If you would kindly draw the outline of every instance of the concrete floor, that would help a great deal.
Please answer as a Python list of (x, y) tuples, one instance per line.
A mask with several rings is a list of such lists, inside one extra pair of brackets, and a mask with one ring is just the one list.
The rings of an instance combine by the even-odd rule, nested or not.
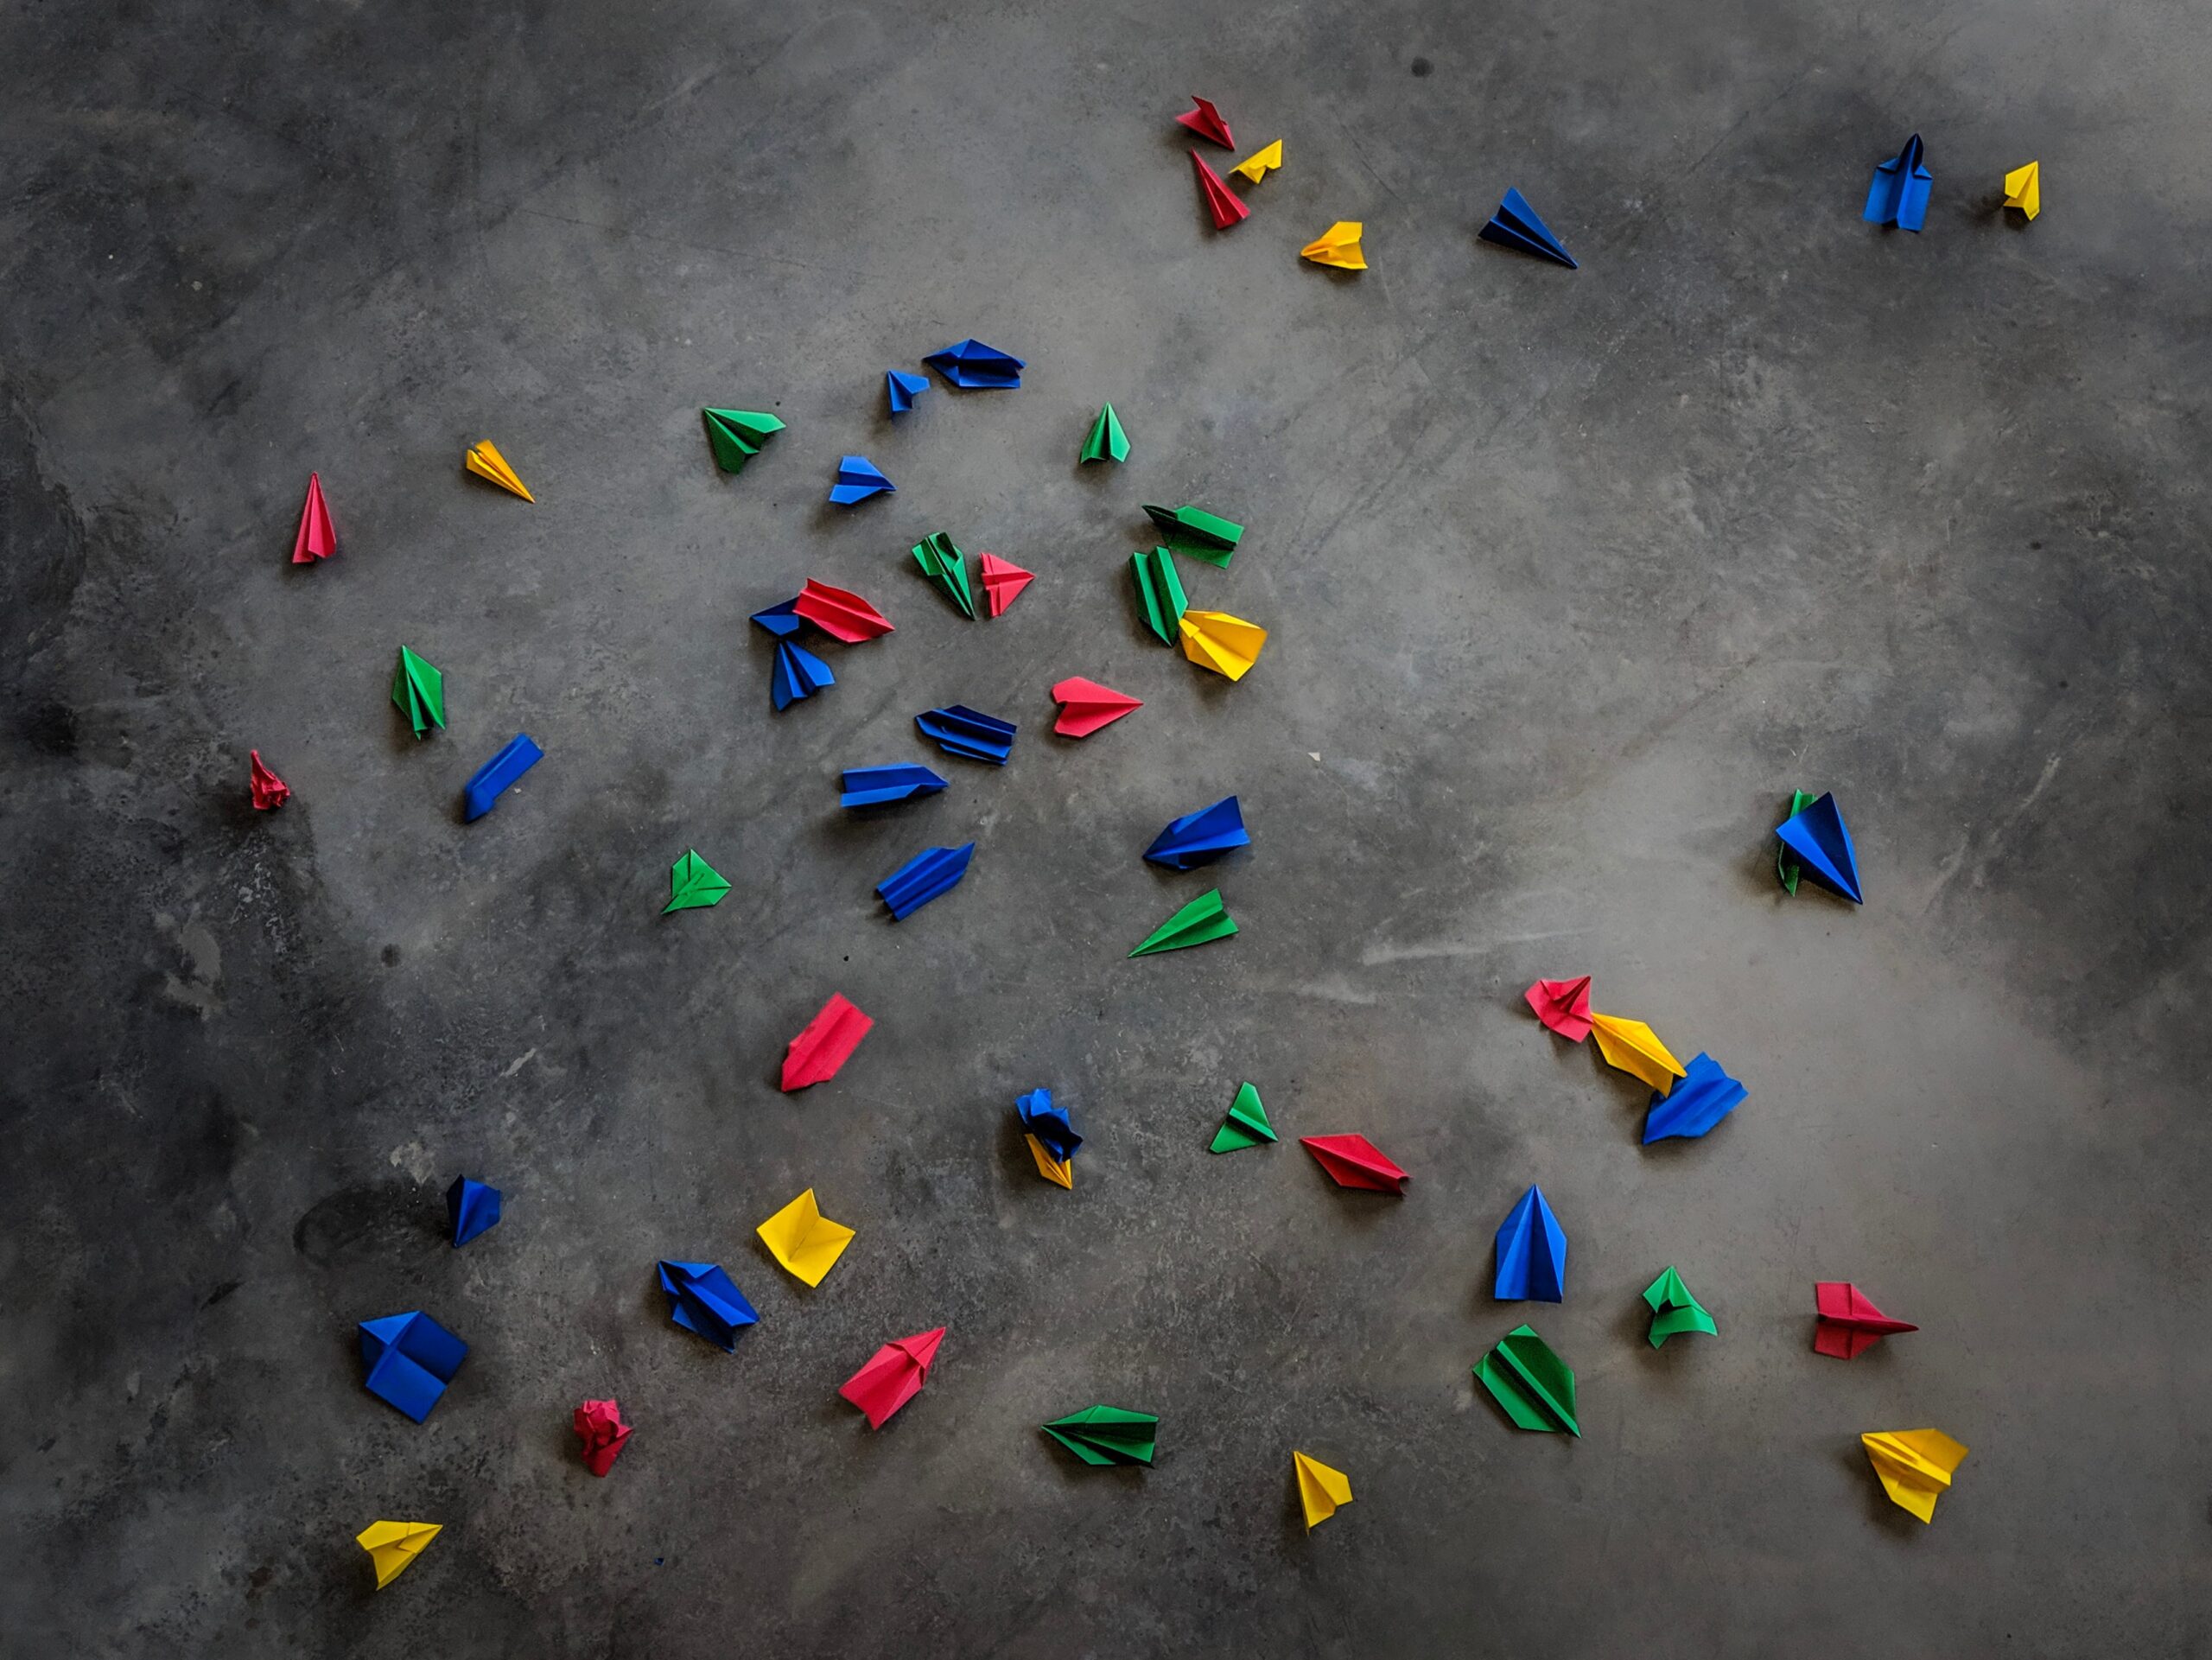
[[(2178, 1655), (2209, 1647), (2204, 1089), (2208, 662), (2206, 32), (2186, 10), (2144, 4), (1306, 5), (23, 5), (0, 19), (0, 450), (7, 1160), (0, 1180), (8, 1650), (34, 1656)], [(1641, 1148), (1638, 1087), (1538, 1030), (1517, 1001), (1531, 977), (1584, 972), (1608, 1008), (1726, 1063), (1751, 1098), (1707, 1142)], [(1185, 562), (1192, 596), (1273, 631), (1258, 670), (1231, 687), (1141, 636), (1125, 576), (1145, 501), (1205, 503), (1251, 526), (1230, 571)], [(1131, 962), (1122, 953), (1206, 881), (1138, 862), (1166, 818), (1236, 791), (1256, 845), (1217, 874), (1243, 933), (1205, 951)], [(778, 718), (753, 612), (815, 576), (867, 592), (899, 630), (831, 658), (837, 687)], [(420, 1428), (362, 1390), (353, 1323), (419, 1306), (474, 1345), (452, 1392)], [(1580, 1373), (1583, 1440), (1516, 1434), (1469, 1384), (1476, 1358), (1527, 1315)], [(1194, 88), (1289, 158), (1230, 235), (1204, 229), (1175, 114)], [(1796, 785), (1836, 791), (1859, 839), (1868, 905), (1777, 893), (1769, 830)], [(1491, 1301), (1491, 1232), (1540, 1180), (1573, 1239), (1564, 1307)], [(963, 622), (913, 574), (905, 550), (935, 528), (1039, 573), (1006, 619)], [(763, 1314), (732, 1358), (671, 1327), (651, 1281), (658, 1256), (722, 1261)], [(883, 372), (971, 333), (1030, 359), (1018, 394), (930, 393), (896, 429), (881, 416)], [(1857, 1435), (1929, 1425), (1974, 1449), (1929, 1529), (1883, 1501)], [(950, 1332), (926, 1393), (875, 1435), (832, 1392), (880, 1341), (941, 1323)], [(860, 1238), (812, 1294), (766, 1261), (752, 1227), (807, 1185)], [(1162, 1415), (1156, 1468), (1084, 1472), (1035, 1426), (1101, 1400)], [(1812, 1282), (1847, 1277), (1922, 1329), (1847, 1365), (1808, 1352)], [(797, 1097), (772, 1086), (784, 1043), (833, 989), (879, 1022), (842, 1077)], [(1089, 1135), (1072, 1194), (1037, 1180), (1009, 1124), (1014, 1096), (1048, 1083)], [(1936, 183), (1925, 235), (1861, 224), (1868, 170), (1920, 130)], [(960, 700), (1023, 724), (1003, 773), (923, 752), (912, 715)], [(1337, 1193), (1289, 1137), (1360, 1130), (1414, 1173), (1402, 1201)], [(836, 813), (838, 766), (931, 760), (953, 788), (876, 823)], [(921, 846), (976, 840), (966, 884), (894, 927), (869, 888)], [(1052, 737), (1048, 684), (1080, 672), (1145, 697), (1138, 716), (1080, 745)], [(1571, 274), (1474, 239), (1505, 187), (1522, 188), (1584, 264)], [(1720, 1337), (1648, 1349), (1639, 1289), (1671, 1262), (1717, 1316)], [(791, 427), (741, 479), (712, 469), (698, 408), (773, 408)], [(385, 700), (402, 641), (446, 671), (451, 728), (418, 745)], [(518, 728), (548, 757), (487, 820), (457, 822), (461, 781)], [(445, 1523), (423, 1561), (380, 1594), (351, 1536), (379, 1516)], [(458, 1254), (442, 1241), (443, 1186), (465, 1170), (505, 1189), (507, 1220)], [(639, 1429), (609, 1480), (580, 1466), (569, 1409), (612, 1393)], [(1259, 1084), (1285, 1145), (1210, 1159), (1206, 1143), (1241, 1078)], [(1289, 1481), (1294, 1446), (1346, 1470), (1357, 1503), (1308, 1536)], [(662, 918), (668, 863), (695, 845), (736, 884), (720, 909)], [(328, 489), (342, 550), (312, 570), (285, 563), (308, 469)], [(849, 515), (821, 505), (839, 454), (870, 455), (900, 488)], [(1334, 219), (1363, 219), (1371, 270), (1333, 276), (1294, 256)], [(461, 475), (463, 445), (489, 436), (538, 492), (530, 508)], [(2047, 212), (2025, 229), (1993, 207), (2003, 171), (2041, 159)], [(1118, 471), (1073, 464), (1103, 398), (1135, 444)], [(273, 817), (245, 805), (250, 746), (298, 792)]]

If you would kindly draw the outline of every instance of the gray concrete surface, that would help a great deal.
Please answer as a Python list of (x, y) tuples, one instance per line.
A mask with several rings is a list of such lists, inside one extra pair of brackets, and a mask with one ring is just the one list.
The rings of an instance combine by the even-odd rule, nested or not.
[[(4, 1646), (34, 1656), (2182, 1655), (2208, 1645), (2205, 970), (2208, 60), (2203, 17), (2152, 4), (934, 5), (47, 4), (0, 18), (6, 965)], [(1539, 1032), (1516, 1002), (1530, 977), (1585, 970), (1607, 1007), (1726, 1061), (1752, 1096), (1708, 1142), (1643, 1150), (1637, 1088)], [(1230, 687), (1144, 640), (1126, 592), (1141, 502), (1194, 499), (1252, 526), (1231, 571), (1186, 564), (1193, 596), (1274, 631), (1258, 671)], [(910, 716), (958, 699), (1023, 723), (1013, 763), (887, 821), (839, 817), (836, 767), (925, 756)], [(1234, 790), (1257, 839), (1219, 878), (1243, 932), (1205, 951), (1130, 963), (1125, 951), (1202, 883), (1137, 861), (1165, 819)], [(899, 633), (832, 657), (836, 689), (778, 719), (751, 612), (817, 575), (874, 596)], [(420, 1306), (474, 1345), (447, 1401), (418, 1428), (363, 1392), (353, 1322)], [(1529, 1313), (1580, 1374), (1584, 1439), (1516, 1434), (1470, 1389), (1470, 1364)], [(1338, 1193), (1294, 1145), (1216, 1160), (1205, 1143), (1248, 1077), (1287, 1135), (1362, 1130), (1414, 1173), (1402, 1202)], [(1838, 792), (1866, 862), (1866, 910), (1776, 892), (1767, 830), (1797, 785)], [(1174, 113), (1195, 88), (1289, 158), (1227, 237), (1203, 228)], [(1493, 1304), (1490, 1234), (1528, 1182), (1541, 1180), (1573, 1237), (1564, 1307)], [(1007, 619), (961, 621), (906, 567), (906, 546), (938, 527), (1039, 573)], [(734, 1358), (670, 1327), (650, 1283), (659, 1255), (721, 1260), (763, 1313)], [(1931, 1424), (1974, 1449), (1931, 1529), (1883, 1503), (1856, 1436)], [(893, 429), (881, 372), (970, 333), (1031, 359), (1017, 395), (930, 394)], [(880, 1340), (944, 1322), (951, 1330), (927, 1393), (874, 1436), (832, 1392)], [(1162, 1415), (1155, 1469), (1080, 1471), (1034, 1426), (1097, 1400)], [(806, 1185), (860, 1239), (810, 1294), (765, 1261), (753, 1225)], [(797, 1098), (772, 1087), (783, 1043), (834, 989), (879, 1021), (841, 1078)], [(1809, 1353), (1811, 1282), (1847, 1276), (1923, 1330), (1846, 1365)], [(1036, 1180), (1008, 1124), (1016, 1092), (1060, 1090), (1090, 1136), (1071, 1195)], [(1925, 235), (1861, 224), (1868, 169), (1918, 129), (1937, 181)], [(869, 886), (922, 845), (976, 840), (966, 885), (894, 928)], [(1139, 716), (1080, 746), (1051, 737), (1047, 684), (1076, 672), (1144, 696)], [(1585, 264), (1572, 275), (1476, 242), (1503, 188), (1523, 188)], [(1717, 1315), (1719, 1339), (1648, 1350), (1637, 1291), (1672, 1262)], [(698, 407), (772, 407), (791, 425), (741, 480), (710, 467)], [(385, 701), (403, 640), (447, 671), (451, 729), (418, 745)], [(485, 822), (456, 822), (461, 781), (518, 728), (549, 757)], [(378, 1516), (446, 1523), (423, 1561), (379, 1594), (351, 1535)], [(505, 1189), (507, 1220), (462, 1253), (442, 1243), (442, 1188), (463, 1169)], [(568, 1413), (613, 1393), (639, 1432), (609, 1480), (578, 1465)], [(1309, 1537), (1294, 1511), (1294, 1446), (1347, 1470), (1356, 1504)], [(719, 911), (661, 918), (670, 860), (695, 844), (736, 883)], [(342, 552), (306, 572), (284, 563), (308, 469), (328, 487)], [(899, 493), (846, 516), (820, 504), (842, 451), (880, 463)], [(1346, 278), (1294, 258), (1334, 219), (1363, 219), (1373, 270)], [(462, 477), (463, 445), (490, 436), (539, 493), (532, 509)], [(1118, 472), (1074, 466), (1086, 422), (1110, 397), (1136, 448)], [(2024, 230), (1994, 211), (2000, 173), (2038, 157), (2048, 208)], [(271, 817), (245, 805), (250, 746), (298, 792)]]

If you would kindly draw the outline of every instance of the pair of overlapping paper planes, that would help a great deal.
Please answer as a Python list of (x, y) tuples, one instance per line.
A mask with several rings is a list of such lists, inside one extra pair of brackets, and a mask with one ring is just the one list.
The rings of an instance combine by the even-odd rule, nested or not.
[(1567, 980), (1539, 979), (1524, 992), (1524, 1000), (1544, 1027), (1573, 1044), (1594, 1035), (1600, 1055), (1609, 1065), (1636, 1076), (1656, 1091), (1647, 1109), (1643, 1140), (1646, 1144), (1666, 1138), (1700, 1138), (1714, 1128), (1746, 1098), (1747, 1090), (1703, 1052), (1685, 1069), (1647, 1023), (1592, 1011), (1590, 1002), (1591, 976)]
[(978, 552), (976, 574), (971, 578), (964, 554), (947, 532), (932, 532), (911, 549), (918, 569), (962, 615), (972, 620), (977, 616), (976, 588), (981, 587), (986, 615), (998, 618), (1032, 581), (1034, 574), (989, 551)]
[(1854, 845), (1832, 792), (1815, 798), (1801, 789), (1794, 792), (1789, 813), (1775, 832), (1780, 844), (1777, 855), (1777, 876), (1783, 887), (1794, 897), (1804, 878), (1857, 905), (1864, 902)]
[(1161, 645), (1181, 646), (1188, 660), (1236, 681), (1253, 667), (1268, 637), (1264, 627), (1223, 612), (1192, 608), (1173, 559), (1177, 552), (1227, 568), (1243, 535), (1243, 526), (1195, 506), (1166, 507), (1147, 503), (1143, 509), (1162, 534), (1162, 544), (1132, 554), (1131, 569), (1140, 614), (1147, 630)]
[(1074, 1128), (1069, 1109), (1055, 1103), (1050, 1089), (1039, 1088), (1018, 1097), (1015, 1106), (1017, 1120), (1039, 1177), (1065, 1189), (1072, 1190), (1072, 1160), (1084, 1140)]
[[(924, 358), (925, 364), (937, 371), (951, 387), (962, 390), (1018, 390), (1026, 361), (970, 337)], [(886, 391), (888, 413), (893, 418), (912, 411), (917, 398), (929, 387), (925, 376), (893, 369), (886, 373)]]
[(835, 684), (835, 675), (822, 658), (797, 643), (801, 626), (809, 625), (843, 644), (853, 645), (876, 639), (894, 631), (889, 620), (860, 595), (808, 579), (798, 596), (753, 614), (749, 620), (775, 639), (771, 699), (779, 713)]
[[(403, 644), (399, 648), (391, 689), (391, 701), (407, 718), (417, 739), (426, 737), (433, 727), (442, 730), (447, 725), (443, 675), (438, 668)], [(543, 751), (525, 734), (518, 734), (466, 781), (463, 792), (463, 822), (473, 822), (489, 813), (501, 794), (543, 758)]]
[[(1217, 231), (1230, 229), (1249, 216), (1250, 207), (1235, 194), (1195, 149), (1189, 152), (1202, 200)], [(1193, 109), (1176, 117), (1176, 123), (1211, 143), (1234, 150), (1235, 143), (1230, 124), (1211, 101), (1192, 94)], [(1255, 185), (1283, 165), (1283, 142), (1277, 138), (1230, 169), (1231, 172)]]

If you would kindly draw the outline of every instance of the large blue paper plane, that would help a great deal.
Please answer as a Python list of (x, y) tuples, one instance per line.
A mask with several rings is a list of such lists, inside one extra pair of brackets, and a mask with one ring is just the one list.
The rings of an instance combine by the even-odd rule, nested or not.
[(944, 791), (948, 782), (925, 766), (896, 765), (844, 770), (842, 774), (840, 807), (850, 810), (889, 805)]
[(517, 781), (543, 757), (543, 751), (525, 734), (519, 734), (467, 780), (464, 789), (464, 822), (473, 822), (492, 811), (499, 795)]
[(1529, 253), (1575, 270), (1579, 265), (1516, 188), (1509, 188), (1496, 213), (1478, 233), (1480, 239), (1506, 247)]
[(911, 411), (917, 397), (927, 389), (929, 384), (925, 377), (893, 370), (887, 372), (886, 382), (889, 414), (894, 417)]
[(757, 1313), (718, 1264), (663, 1260), (657, 1264), (660, 1287), (668, 1297), (672, 1322), (732, 1353), (742, 1329), (758, 1321)]
[(1249, 845), (1250, 837), (1243, 824), (1238, 798), (1233, 795), (1202, 810), (1173, 819), (1143, 855), (1146, 860), (1185, 871), (1217, 860), (1235, 849)]
[(489, 1230), (500, 1221), (502, 1195), (499, 1190), (473, 1178), (458, 1177), (447, 1192), (447, 1200), (453, 1236), (452, 1243), (457, 1249)]
[(790, 639), (797, 635), (803, 625), (803, 620), (796, 614), (797, 598), (751, 614), (750, 620), (779, 639)]
[(831, 504), (849, 506), (877, 494), (894, 492), (895, 488), (892, 482), (865, 457), (848, 455), (841, 458), (834, 484), (828, 499)]
[(916, 717), (916, 724), (923, 735), (937, 743), (945, 753), (1001, 766), (1007, 762), (1017, 728), (1012, 724), (961, 704), (929, 710)]
[(777, 639), (772, 677), (772, 696), (775, 709), (779, 712), (835, 683), (835, 676), (824, 661), (790, 639)]
[(1513, 1208), (1496, 1235), (1497, 1268), (1493, 1296), (1501, 1301), (1535, 1300), (1562, 1302), (1567, 1251), (1567, 1237), (1538, 1186), (1532, 1186)]
[(925, 358), (924, 361), (957, 387), (966, 389), (1019, 389), (1024, 361), (970, 338)]
[(1914, 133), (1898, 156), (1877, 164), (1862, 216), (1868, 223), (1895, 226), (1915, 233), (1922, 232), (1932, 187), (1932, 175), (1923, 162), (1924, 147), (1920, 135)]
[(1050, 1089), (1039, 1088), (1017, 1098), (1017, 1115), (1023, 1131), (1035, 1137), (1058, 1162), (1066, 1163), (1081, 1146), (1084, 1138), (1074, 1129), (1068, 1109), (1055, 1105)]
[(975, 844), (971, 843), (955, 849), (939, 847), (927, 849), (876, 886), (876, 891), (890, 910), (895, 922), (959, 884), (971, 860)]
[(423, 1422), (453, 1379), (469, 1346), (426, 1314), (414, 1311), (359, 1323), (360, 1350), (368, 1370), (364, 1382), (369, 1390), (418, 1423)]
[(1832, 794), (1825, 793), (1777, 828), (1776, 836), (1800, 860), (1803, 875), (1854, 903), (1864, 903), (1852, 839)]
[(1745, 1087), (1730, 1076), (1707, 1054), (1701, 1053), (1690, 1062), (1686, 1074), (1666, 1096), (1654, 1094), (1649, 1107), (1642, 1140), (1645, 1144), (1669, 1137), (1693, 1139), (1705, 1135), (1748, 1096)]

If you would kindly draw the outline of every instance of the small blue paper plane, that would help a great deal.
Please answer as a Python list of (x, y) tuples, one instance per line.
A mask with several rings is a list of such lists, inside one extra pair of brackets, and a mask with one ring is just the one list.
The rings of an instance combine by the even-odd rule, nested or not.
[(1018, 389), (1024, 361), (970, 338), (925, 358), (924, 361), (955, 386), (964, 389)]
[(672, 1322), (733, 1353), (742, 1329), (758, 1321), (757, 1313), (718, 1264), (662, 1260), (657, 1264), (660, 1286), (668, 1297)]
[(849, 506), (877, 494), (894, 492), (895, 488), (892, 482), (865, 457), (848, 455), (841, 458), (835, 483), (828, 499), (831, 504)]
[(469, 1346), (423, 1313), (414, 1311), (359, 1323), (361, 1356), (368, 1369), (364, 1383), (369, 1390), (418, 1423), (423, 1421), (454, 1377)]
[(1642, 1139), (1645, 1145), (1669, 1137), (1692, 1139), (1704, 1136), (1748, 1096), (1745, 1085), (1731, 1077), (1707, 1054), (1701, 1053), (1688, 1065), (1686, 1077), (1675, 1082), (1673, 1090), (1664, 1096), (1655, 1093), (1649, 1107)]
[(751, 614), (750, 620), (779, 639), (793, 638), (799, 631), (804, 621), (796, 613), (797, 599), (796, 598)]
[(908, 412), (912, 409), (915, 398), (928, 388), (929, 384), (925, 377), (897, 371), (887, 372), (886, 381), (889, 414), (894, 417)]
[(525, 734), (518, 734), (468, 779), (464, 789), (464, 822), (473, 822), (490, 812), (502, 792), (516, 782), (543, 757), (543, 751)]
[(960, 704), (930, 710), (915, 718), (921, 733), (937, 743), (945, 753), (1001, 766), (1007, 765), (1017, 728), (1014, 725)]
[(1081, 1146), (1084, 1138), (1075, 1131), (1067, 1109), (1055, 1105), (1050, 1089), (1040, 1088), (1018, 1097), (1016, 1103), (1017, 1115), (1023, 1130), (1036, 1138), (1058, 1162), (1066, 1163)]
[(1923, 162), (1924, 147), (1920, 135), (1914, 133), (1898, 156), (1877, 164), (1863, 214), (1864, 220), (1878, 225), (1891, 225), (1916, 233), (1922, 231), (1932, 187), (1932, 175)]
[(1580, 267), (1516, 188), (1508, 189), (1496, 214), (1478, 232), (1479, 239), (1558, 263), (1573, 270)]
[(1777, 828), (1776, 835), (1801, 862), (1803, 875), (1856, 904), (1863, 902), (1853, 841), (1832, 794), (1825, 793)]
[(457, 1249), (498, 1224), (501, 1216), (501, 1191), (473, 1179), (461, 1176), (452, 1184), (446, 1195), (453, 1236), (452, 1245)]
[(925, 766), (895, 765), (842, 771), (839, 806), (849, 810), (891, 805), (945, 790), (948, 782)]
[(875, 890), (891, 910), (893, 921), (899, 920), (960, 883), (971, 860), (975, 844), (971, 842), (958, 848), (933, 848), (925, 851), (877, 885)]
[(1532, 1186), (1513, 1208), (1496, 1235), (1497, 1269), (1493, 1296), (1499, 1301), (1535, 1300), (1562, 1302), (1567, 1250), (1567, 1237), (1538, 1186)]
[(795, 702), (805, 699), (819, 690), (835, 684), (835, 677), (826, 663), (788, 638), (777, 639), (772, 677), (772, 696), (775, 709), (780, 712)]
[(1173, 819), (1143, 855), (1145, 860), (1185, 871), (1217, 860), (1235, 849), (1249, 845), (1250, 837), (1243, 824), (1238, 798), (1233, 795), (1202, 810)]

